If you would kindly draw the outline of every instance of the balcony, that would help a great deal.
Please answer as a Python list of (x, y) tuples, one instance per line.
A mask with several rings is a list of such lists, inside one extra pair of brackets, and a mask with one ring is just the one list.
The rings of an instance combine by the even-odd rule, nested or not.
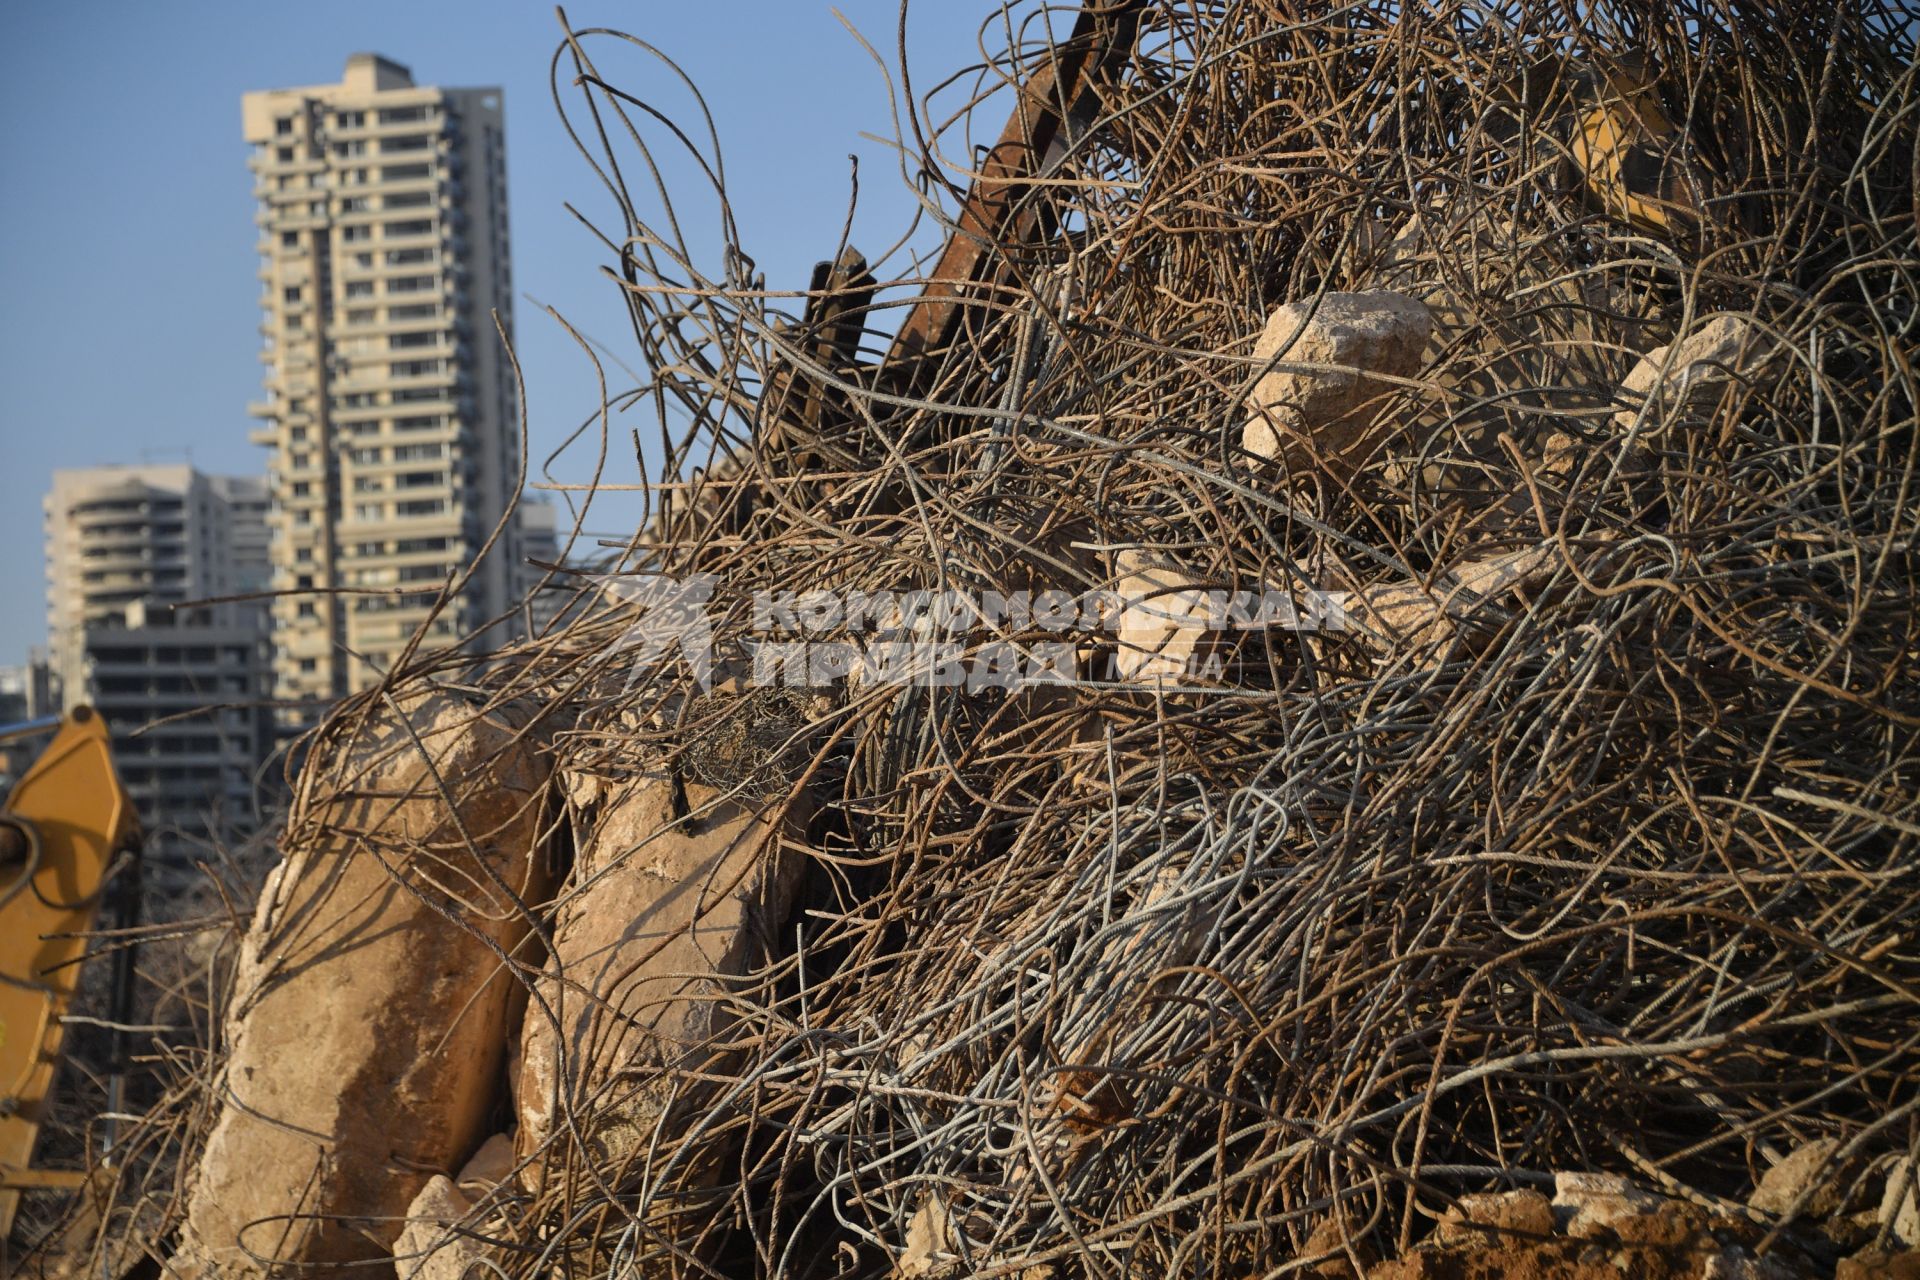
[[(443, 455), (438, 457), (417, 457), (401, 458), (385, 457), (378, 460), (362, 460), (356, 457), (352, 462), (352, 473), (357, 476), (389, 476), (398, 472), (417, 472), (436, 469), (445, 470), (449, 465), (449, 459)], [(392, 493), (403, 494), (408, 491), (396, 489)]]
[(416, 133), (438, 134), (444, 130), (447, 118), (436, 103), (418, 103), (419, 115), (411, 115), (417, 109), (412, 106), (384, 109), (391, 112), (403, 113), (397, 117), (383, 120), (376, 116), (369, 119), (367, 129), (370, 135), (383, 137), (397, 134)]
[(386, 179), (368, 185), (370, 190), (376, 190), (384, 196), (413, 193), (425, 194), (437, 201), (420, 207), (431, 209), (436, 207), (443, 176), (436, 166), (424, 175)]
[(426, 159), (437, 155), (443, 150), (439, 134), (423, 132), (423, 125), (415, 124), (407, 128), (395, 127), (385, 132), (376, 153), (381, 161)]
[[(146, 584), (146, 571), (152, 562), (142, 545), (129, 549), (117, 549), (101, 554), (90, 549), (84, 560), (82, 591), (87, 596), (96, 596)], [(101, 581), (86, 581), (85, 575), (95, 573), (106, 575)]]
[(79, 505), (69, 508), (69, 518), (91, 539), (107, 539), (119, 535), (144, 538), (148, 533), (152, 509), (138, 498), (122, 502), (98, 502)]
[(440, 300), (450, 292), (448, 279), (438, 273), (420, 273), (421, 274), (433, 274), (433, 284), (423, 287), (412, 286), (402, 287), (395, 287), (400, 281), (390, 280), (386, 292), (387, 296), (415, 300)]
[[(389, 360), (396, 361), (437, 359), (446, 360), (458, 360), (461, 354), (461, 344), (455, 336), (445, 331), (436, 331), (433, 335), (435, 340), (427, 344), (396, 346), (392, 345), (390, 332), (388, 343), (380, 349)], [(410, 332), (421, 332), (417, 329)]]
[[(340, 521), (339, 536), (345, 541), (384, 535), (405, 536), (421, 536), (432, 533), (451, 533), (459, 528), (464, 515), (457, 503), (441, 500), (444, 506), (440, 511), (398, 514), (395, 505), (390, 502), (381, 504), (387, 513), (377, 517), (359, 517), (350, 511)], [(417, 499), (400, 499), (402, 503)]]

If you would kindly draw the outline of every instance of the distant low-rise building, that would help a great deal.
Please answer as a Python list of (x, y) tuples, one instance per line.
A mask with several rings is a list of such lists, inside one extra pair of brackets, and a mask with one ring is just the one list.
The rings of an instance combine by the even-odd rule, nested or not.
[(102, 467), (57, 471), (45, 507), (51, 681), (59, 683), (62, 706), (95, 705), (113, 732), (116, 761), (164, 874), (171, 854), (176, 867), (204, 840), (236, 838), (255, 823), (256, 779), (272, 748), (270, 650), (264, 601), (241, 598), (264, 590), (268, 581), (265, 484), (257, 478), (208, 476), (186, 465)]
[(542, 498), (525, 498), (515, 510), (520, 532), (520, 561), (513, 588), (515, 598), (524, 608), (524, 625), (530, 634), (537, 636), (547, 632), (579, 592), (581, 582), (571, 574), (551, 572), (540, 565), (557, 565), (561, 560), (560, 515), (556, 504)]
[[(60, 706), (57, 686), (44, 650), (35, 649), (24, 664), (0, 667), (0, 724), (11, 724), (35, 719), (57, 712)], [(4, 796), (37, 755), (42, 743), (31, 739), (0, 743), (0, 796)]]
[(57, 711), (60, 707), (58, 689), (44, 649), (34, 649), (25, 663), (0, 667), (0, 724), (35, 718)]
[(209, 838), (232, 842), (250, 832), (258, 822), (257, 797), (273, 739), (269, 647), (261, 621), (229, 606), (151, 610), (135, 604), (123, 624), (91, 628), (85, 633), (86, 700), (99, 709), (113, 733), (116, 766), (141, 817), (149, 853), (188, 852)]

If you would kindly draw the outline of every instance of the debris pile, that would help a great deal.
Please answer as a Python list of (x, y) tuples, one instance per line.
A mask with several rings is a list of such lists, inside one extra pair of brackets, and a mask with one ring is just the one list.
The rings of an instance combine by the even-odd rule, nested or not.
[[(1893, 6), (1186, 4), (1119, 2), (1080, 14), (1070, 36), (996, 17), (1016, 38), (958, 110), (938, 92), (902, 133), (932, 184), (1008, 120), (956, 183), (945, 251), (931, 267), (890, 267), (830, 242), (808, 293), (785, 311), (737, 245), (715, 272), (625, 185), (634, 145), (691, 146), (615, 88), (622, 37), (571, 35), (560, 55), (625, 225), (605, 229), (650, 381), (614, 399), (582, 447), (617, 456), (631, 421), (672, 424), (635, 459), (658, 502), (601, 576), (701, 591), (634, 596), (585, 578), (559, 623), (503, 653), (428, 652), (337, 712), (309, 746), (282, 867), (253, 918), (223, 1036), (150, 1121), (182, 1151), (178, 1181), (124, 1188), (165, 1207), (152, 1247), (189, 1275), (557, 1276), (1887, 1276), (1912, 1274), (1920, 1129), (1920, 748), (1914, 28)], [(937, 665), (898, 682), (874, 647), (933, 638)]]

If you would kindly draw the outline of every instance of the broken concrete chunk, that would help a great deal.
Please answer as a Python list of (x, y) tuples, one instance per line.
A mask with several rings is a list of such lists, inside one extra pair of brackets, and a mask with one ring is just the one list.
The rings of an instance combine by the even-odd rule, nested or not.
[(1290, 469), (1305, 470), (1324, 464), (1349, 465), (1363, 453), (1382, 399), (1393, 387), (1379, 377), (1409, 378), (1419, 371), (1432, 329), (1432, 317), (1426, 304), (1398, 292), (1378, 291), (1363, 293), (1331, 293), (1275, 311), (1254, 347), (1254, 359), (1282, 365), (1260, 376), (1247, 404), (1253, 415), (1243, 428), (1242, 447), (1259, 457), (1283, 460)]
[(1882, 1228), (1889, 1230), (1891, 1239), (1900, 1247), (1908, 1249), (1920, 1248), (1920, 1162), (1909, 1159), (1895, 1162), (1887, 1173), (1885, 1187), (1877, 1217)]
[(1208, 593), (1202, 580), (1175, 567), (1155, 553), (1130, 548), (1115, 553), (1115, 591), (1123, 602), (1116, 632), (1118, 644), (1117, 673), (1120, 679), (1152, 683), (1162, 678), (1175, 682), (1187, 674), (1194, 655), (1211, 633)]
[(1410, 651), (1428, 658), (1461, 631), (1479, 605), (1492, 601), (1511, 606), (1519, 593), (1539, 587), (1553, 571), (1557, 552), (1551, 543), (1543, 543), (1513, 551), (1482, 555), (1462, 560), (1430, 586), (1412, 580), (1371, 585), (1351, 593), (1348, 612), (1348, 626), (1384, 655)]
[(1545, 1238), (1552, 1236), (1555, 1226), (1553, 1206), (1541, 1192), (1529, 1188), (1510, 1191), (1465, 1195), (1445, 1214), (1438, 1228), (1439, 1242), (1474, 1247), (1510, 1243), (1511, 1236)]
[(516, 1162), (513, 1138), (504, 1134), (495, 1134), (487, 1139), (461, 1169), (455, 1181), (461, 1191), (478, 1203), (512, 1178)]
[(484, 1258), (488, 1251), (485, 1243), (451, 1229), (470, 1214), (475, 1204), (453, 1181), (443, 1175), (434, 1175), (406, 1211), (407, 1220), (393, 1248), (394, 1270), (400, 1280), (463, 1280), (471, 1264)]
[(1836, 1267), (1834, 1280), (1920, 1280), (1920, 1251), (1912, 1250), (1889, 1252), (1868, 1248), (1841, 1260)]
[(1834, 1156), (1844, 1144), (1839, 1138), (1824, 1138), (1799, 1146), (1770, 1168), (1761, 1178), (1749, 1201), (1750, 1207), (1777, 1217), (1785, 1214), (1797, 1203), (1802, 1217), (1824, 1217), (1842, 1207), (1848, 1185), (1863, 1163), (1856, 1159), (1841, 1164), (1834, 1161)]
[(1692, 1208), (1639, 1187), (1617, 1175), (1586, 1173), (1558, 1173), (1553, 1207), (1564, 1221), (1564, 1233), (1579, 1239), (1617, 1238), (1625, 1242), (1643, 1244), (1679, 1244), (1691, 1236), (1700, 1223), (1675, 1211)]
[(549, 768), (543, 745), (522, 731), (529, 715), (515, 708), (483, 712), (454, 694), (428, 690), (401, 703), (402, 718), (378, 709), (363, 722), (348, 714), (315, 747), (305, 770), (318, 784), (296, 804), (283, 842), (284, 856), (263, 894), (239, 958), (228, 1022), (227, 1101), (215, 1121), (189, 1200), (178, 1270), (236, 1280), (265, 1274), (248, 1250), (317, 1276), (350, 1264), (385, 1262), (407, 1212), (436, 1169), (452, 1169), (479, 1143), (499, 1078), (515, 983), (498, 956), (515, 950), (527, 932), (526, 906), (545, 898), (544, 859), (535, 855)]
[(1731, 380), (1753, 376), (1775, 352), (1773, 340), (1745, 317), (1722, 313), (1704, 320), (1689, 334), (1642, 357), (1620, 385), (1619, 398), (1634, 407), (1615, 412), (1614, 425), (1625, 432), (1644, 421), (1643, 430), (1660, 430), (1667, 421), (1709, 408)]
[(939, 1192), (931, 1192), (921, 1201), (909, 1223), (904, 1249), (893, 1273), (901, 1280), (928, 1280), (954, 1272), (961, 1260), (957, 1251), (951, 1212)]
[(1577, 1238), (1597, 1235), (1616, 1239), (1625, 1245), (1652, 1248), (1680, 1248), (1698, 1236), (1706, 1228), (1706, 1214), (1696, 1206), (1681, 1200), (1666, 1199), (1656, 1206), (1644, 1207), (1632, 1202), (1614, 1205), (1596, 1205), (1578, 1214), (1569, 1226), (1569, 1234)]
[(1446, 614), (1437, 591), (1415, 582), (1397, 582), (1367, 586), (1350, 595), (1349, 627), (1382, 655), (1400, 652), (1430, 653), (1454, 636), (1454, 623)]
[(1519, 590), (1539, 586), (1550, 573), (1555, 561), (1555, 546), (1545, 542), (1513, 551), (1473, 557), (1461, 561), (1451, 572), (1455, 587), (1482, 599), (1491, 599)]
[[(735, 802), (714, 805), (718, 792), (691, 781), (684, 786), (690, 817), (677, 816), (670, 779), (645, 776), (625, 784), (579, 824), (577, 866), (554, 925), (555, 958), (527, 1011), (517, 1089), (520, 1155), (538, 1154), (554, 1134), (560, 1107), (595, 1118), (589, 1140), (601, 1149), (587, 1154), (612, 1176), (626, 1157), (641, 1151), (664, 1112), (674, 1071), (710, 1062), (715, 1034), (724, 1030), (726, 985), (758, 965), (771, 941), (763, 932), (785, 920), (801, 861), (788, 846), (804, 826), (804, 815), (788, 805), (751, 809)], [(548, 1163), (568, 1158), (556, 1150), (547, 1154)]]
[(1589, 1172), (1559, 1172), (1554, 1175), (1555, 1183), (1554, 1208), (1575, 1211), (1595, 1199), (1631, 1197), (1655, 1203), (1663, 1198), (1640, 1187), (1621, 1175)]
[(1582, 441), (1570, 432), (1555, 430), (1547, 434), (1541, 445), (1538, 475), (1540, 479), (1561, 483), (1570, 479), (1579, 463), (1583, 449)]

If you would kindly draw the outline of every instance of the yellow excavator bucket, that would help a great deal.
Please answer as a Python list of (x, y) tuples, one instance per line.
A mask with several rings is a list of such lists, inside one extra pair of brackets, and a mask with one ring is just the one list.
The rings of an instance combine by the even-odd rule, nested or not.
[(1686, 236), (1722, 214), (1709, 214), (1719, 188), (1687, 130), (1676, 124), (1663, 108), (1660, 77), (1645, 57), (1629, 53), (1583, 59), (1557, 56), (1541, 60), (1491, 88), (1485, 121), (1489, 138), (1512, 150), (1517, 157), (1529, 156), (1528, 142), (1548, 142), (1561, 149), (1554, 175), (1591, 206), (1646, 231), (1663, 236)]
[(1645, 230), (1670, 234), (1700, 220), (1708, 186), (1707, 178), (1690, 159), (1683, 135), (1663, 110), (1655, 82), (1639, 63), (1625, 59), (1621, 65), (1588, 77), (1570, 142), (1572, 161), (1582, 176), (1588, 197), (1612, 215), (1625, 218)]
[(72, 710), (43, 753), (14, 786), (0, 819), (0, 1243), (7, 1238), (23, 1189), (78, 1186), (82, 1175), (33, 1170), (30, 1163), (60, 1054), (64, 1015), (78, 983), (87, 940), (79, 936), (91, 928), (113, 858), (135, 840), (136, 820), (113, 764), (103, 718), (84, 707)]

